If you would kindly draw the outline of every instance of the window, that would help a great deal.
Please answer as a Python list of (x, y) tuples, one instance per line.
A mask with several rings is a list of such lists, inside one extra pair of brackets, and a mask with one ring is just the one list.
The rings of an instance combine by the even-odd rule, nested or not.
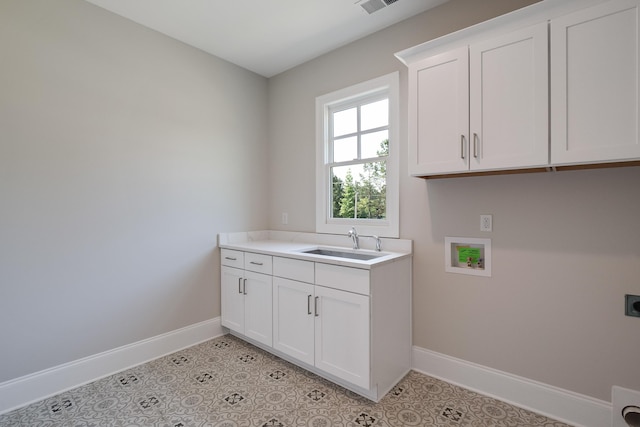
[(387, 75), (316, 98), (317, 151), (316, 156), (316, 232), (345, 234), (351, 226), (355, 226), (361, 235), (375, 235), (387, 237), (399, 237), (398, 214), (398, 72)]

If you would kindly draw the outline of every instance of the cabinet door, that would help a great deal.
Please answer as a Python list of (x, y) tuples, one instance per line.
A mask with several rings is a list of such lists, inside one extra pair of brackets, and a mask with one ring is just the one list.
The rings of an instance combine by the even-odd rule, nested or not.
[(239, 333), (244, 333), (245, 320), (245, 311), (243, 289), (243, 277), (244, 271), (242, 270), (226, 266), (221, 266), (221, 324), (226, 327)]
[(638, 67), (639, 55), (638, 0), (622, 0), (609, 2), (552, 20), (551, 25), (551, 81), (552, 89), (551, 160), (553, 164), (587, 163), (635, 159), (640, 158), (638, 131), (640, 109), (638, 104), (639, 94)]
[(243, 279), (243, 288), (245, 300), (245, 326), (244, 335), (266, 345), (272, 346), (272, 276), (248, 271), (244, 271), (245, 279)]
[(417, 176), (468, 170), (469, 164), (468, 140), (469, 126), (469, 63), (468, 48), (464, 47), (422, 60), (410, 66), (409, 71), (409, 173)]
[(548, 165), (549, 159), (548, 114), (548, 35), (547, 22), (514, 32), (470, 46), (470, 170), (508, 169)]
[(315, 296), (317, 307), (315, 322), (315, 366), (329, 373), (363, 388), (370, 388), (370, 318), (369, 297), (361, 295), (319, 286), (315, 286)]
[(273, 337), (273, 347), (278, 350), (310, 365), (314, 365), (314, 286), (310, 284), (277, 277), (273, 277), (273, 322), (274, 326)]

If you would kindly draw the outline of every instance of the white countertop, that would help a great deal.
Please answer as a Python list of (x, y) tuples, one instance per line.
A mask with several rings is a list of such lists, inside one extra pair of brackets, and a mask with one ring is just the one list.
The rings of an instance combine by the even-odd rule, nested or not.
[[(220, 248), (230, 249), (311, 261), (366, 269), (411, 256), (411, 241), (395, 239), (383, 239), (383, 250), (379, 252), (367, 248), (355, 250), (349, 246), (335, 245), (336, 241), (350, 242), (345, 236), (325, 235), (320, 235), (309, 233), (267, 232), (237, 233), (230, 234), (224, 233), (219, 235), (219, 244)], [(319, 248), (364, 254), (381, 255), (376, 258), (368, 260), (361, 260), (349, 258), (303, 253), (307, 251)], [(391, 250), (385, 250), (385, 243), (389, 245)], [(393, 245), (389, 244), (389, 240), (394, 240)], [(360, 237), (361, 242), (367, 237)]]

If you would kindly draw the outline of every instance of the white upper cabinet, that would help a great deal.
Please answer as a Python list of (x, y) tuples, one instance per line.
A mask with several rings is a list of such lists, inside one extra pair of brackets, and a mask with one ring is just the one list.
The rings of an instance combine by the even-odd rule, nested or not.
[(468, 48), (464, 46), (423, 60), (410, 66), (409, 73), (409, 172), (413, 175), (419, 175), (457, 171), (467, 171), (469, 166), (467, 153), (469, 126), (469, 65)]
[(548, 121), (548, 39), (547, 22), (486, 40), (462, 46), (421, 60), (409, 66), (409, 173), (418, 176), (466, 172), (546, 166), (549, 160)]
[(548, 81), (548, 37), (547, 22), (499, 37), (470, 45), (470, 171), (523, 168), (549, 165), (548, 116), (549, 112)]
[(597, 165), (619, 166), (640, 164), (640, 12), (640, 0), (546, 0), (513, 12), (405, 50), (395, 55), (409, 67), (408, 121), (409, 125), (408, 166), (410, 175), (423, 177), (508, 171), (538, 171), (593, 167)]
[(622, 161), (640, 158), (640, 147), (638, 135), (639, 115), (639, 93), (638, 70), (639, 51), (638, 0), (616, 0), (551, 20), (551, 137), (552, 145), (551, 160), (554, 165)]

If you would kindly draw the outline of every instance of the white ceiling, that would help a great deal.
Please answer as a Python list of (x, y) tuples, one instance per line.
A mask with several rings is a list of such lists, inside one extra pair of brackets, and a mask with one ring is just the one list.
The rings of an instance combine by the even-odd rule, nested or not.
[(96, 5), (266, 77), (270, 77), (346, 44), (443, 3), (448, 0), (399, 0), (371, 14), (367, 13), (361, 6), (366, 0), (85, 0)]

